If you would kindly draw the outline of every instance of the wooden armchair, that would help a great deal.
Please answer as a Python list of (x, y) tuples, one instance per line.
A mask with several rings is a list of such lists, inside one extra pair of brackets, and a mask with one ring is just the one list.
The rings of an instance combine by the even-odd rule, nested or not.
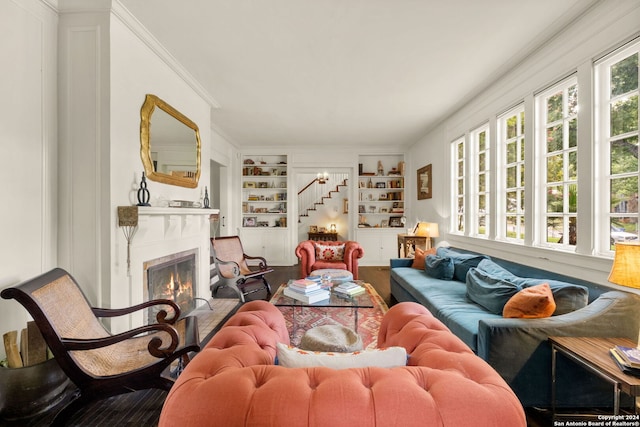
[[(197, 319), (189, 316), (179, 320), (180, 308), (171, 300), (154, 300), (123, 309), (104, 309), (91, 307), (82, 291), (72, 276), (62, 269), (56, 268), (33, 279), (3, 290), (0, 295), (4, 299), (15, 299), (25, 307), (36, 323), (57, 362), (65, 373), (78, 388), (73, 398), (56, 416), (52, 425), (62, 425), (75, 411), (88, 402), (143, 389), (154, 388), (169, 390), (175, 382), (168, 373), (171, 363), (177, 360), (179, 364), (188, 362), (190, 352), (199, 352)], [(173, 316), (167, 317), (169, 313), (163, 309), (157, 315), (157, 323), (143, 326), (118, 334), (111, 334), (104, 327), (98, 318), (124, 315), (156, 305), (165, 305), (173, 312)]]
[[(219, 280), (212, 284), (212, 295), (216, 296), (219, 289), (223, 287), (228, 287), (234, 290), (237, 294), (241, 302), (245, 303), (245, 295), (265, 289), (270, 296), (271, 288), (265, 277), (267, 273), (273, 272), (272, 268), (268, 267), (266, 259), (258, 256), (250, 256), (245, 254), (239, 236), (227, 236), (223, 237), (211, 238), (212, 248), (211, 257), (217, 271)], [(245, 288), (247, 284), (255, 281), (262, 281), (262, 286), (249, 289)], [(247, 260), (255, 260), (259, 261), (257, 268), (252, 269), (247, 265)]]

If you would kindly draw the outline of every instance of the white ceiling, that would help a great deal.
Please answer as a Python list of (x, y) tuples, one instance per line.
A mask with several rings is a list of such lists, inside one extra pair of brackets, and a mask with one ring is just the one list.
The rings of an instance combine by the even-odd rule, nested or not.
[(119, 0), (198, 81), (221, 106), (212, 114), (215, 128), (237, 146), (364, 145), (371, 146), (406, 145), (414, 143), (432, 127), (554, 35), (593, 4), (592, 0), (235, 0)]

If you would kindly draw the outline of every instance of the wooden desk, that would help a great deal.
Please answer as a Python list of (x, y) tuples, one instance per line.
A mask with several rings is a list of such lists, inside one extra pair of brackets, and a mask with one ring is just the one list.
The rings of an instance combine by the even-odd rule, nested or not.
[(318, 232), (314, 233), (309, 232), (308, 235), (308, 240), (321, 241), (336, 241), (339, 239), (337, 238), (338, 234), (336, 233), (326, 232), (322, 233)]
[[(635, 347), (637, 343), (625, 338), (574, 337), (548, 337), (552, 350), (552, 411), (555, 417), (556, 393), (556, 360), (559, 353), (612, 384), (612, 388), (614, 403), (614, 415), (619, 414), (620, 406), (620, 391), (635, 398), (640, 395), (640, 378), (623, 373), (610, 356), (609, 349), (617, 345)], [(633, 418), (633, 421), (638, 421), (638, 418)], [(564, 386), (571, 387), (571, 383)]]
[[(411, 248), (416, 249), (414, 248), (419, 247), (424, 250), (428, 249), (427, 242), (428, 237), (424, 236), (419, 236), (404, 234), (398, 234), (397, 238), (398, 240), (398, 258), (407, 258)], [(430, 239), (429, 241), (429, 248), (430, 246)]]

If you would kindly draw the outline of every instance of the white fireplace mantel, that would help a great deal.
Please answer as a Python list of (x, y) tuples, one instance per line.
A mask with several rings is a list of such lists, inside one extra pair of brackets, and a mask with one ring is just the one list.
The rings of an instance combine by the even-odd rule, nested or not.
[(138, 209), (138, 215), (183, 215), (214, 215), (219, 214), (219, 209), (190, 208), (157, 207), (147, 206), (139, 206)]
[[(127, 274), (126, 263), (126, 243), (122, 232), (117, 231), (118, 244), (116, 269), (118, 276), (112, 285), (113, 298), (119, 299), (117, 306), (129, 306), (144, 302), (146, 285), (144, 281), (144, 262), (188, 250), (196, 250), (197, 285), (194, 296), (208, 298), (210, 294), (209, 284), (210, 244), (210, 216), (219, 214), (219, 209), (154, 207), (138, 207), (138, 225), (131, 241), (130, 252), (130, 270)], [(128, 324), (112, 324), (114, 331), (121, 331), (143, 323), (142, 313), (130, 316)]]

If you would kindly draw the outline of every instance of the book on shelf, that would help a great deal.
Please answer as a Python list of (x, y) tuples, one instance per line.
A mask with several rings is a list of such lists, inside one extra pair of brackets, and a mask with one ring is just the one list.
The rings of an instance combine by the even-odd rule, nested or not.
[(283, 291), (284, 295), (302, 302), (308, 304), (313, 304), (313, 303), (326, 300), (330, 298), (330, 292), (327, 290), (321, 289), (308, 294), (301, 293), (289, 287), (285, 287)]
[(614, 348), (615, 350), (621, 357), (626, 363), (627, 365), (631, 367), (640, 369), (640, 348), (634, 347), (629, 347), (617, 345)]

